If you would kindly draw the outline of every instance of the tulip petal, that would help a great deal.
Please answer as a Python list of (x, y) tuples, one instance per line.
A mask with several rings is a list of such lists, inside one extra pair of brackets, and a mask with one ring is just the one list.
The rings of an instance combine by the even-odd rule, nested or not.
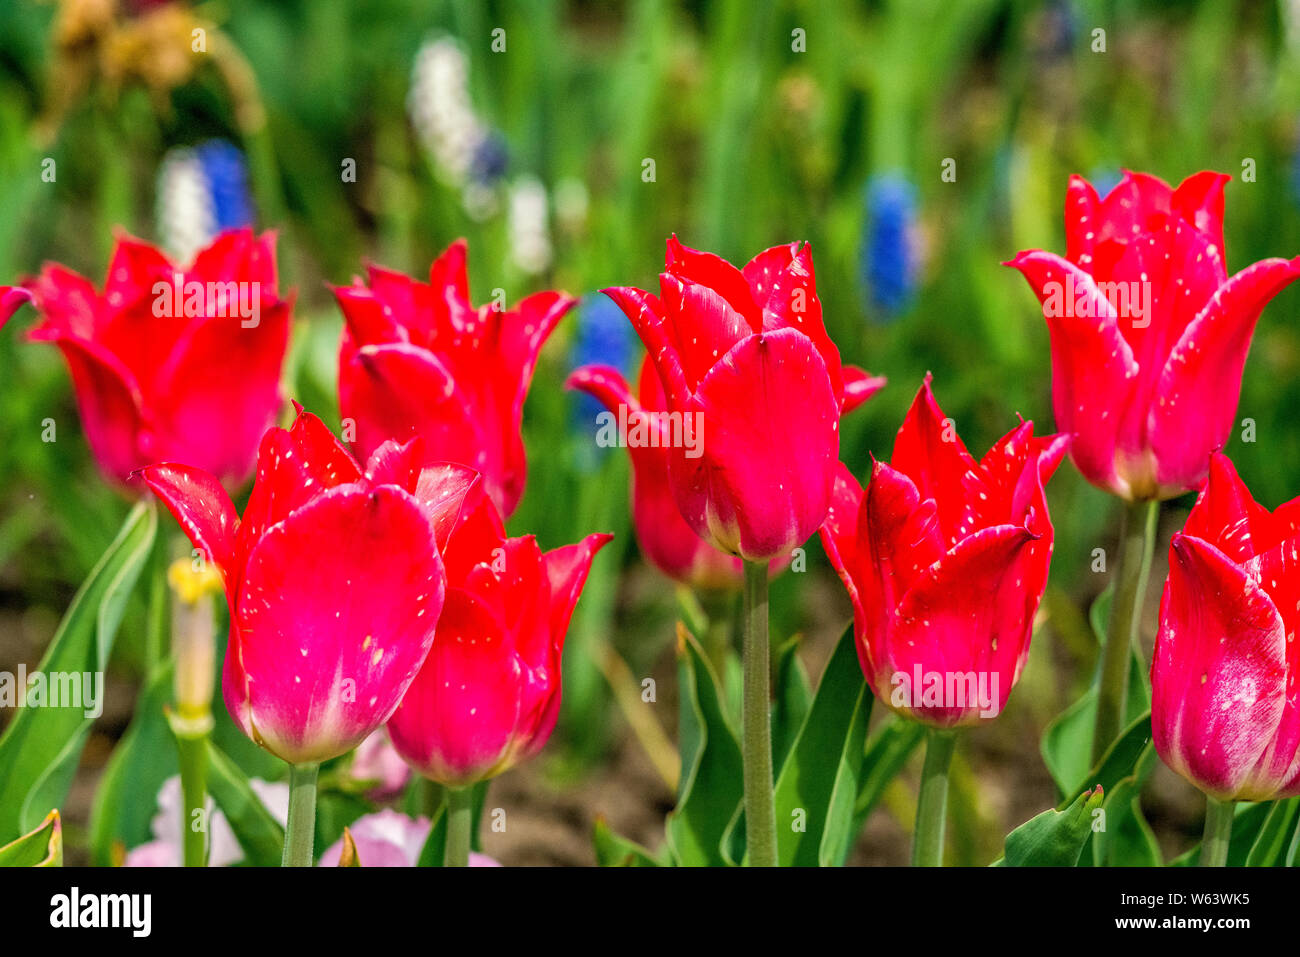
[(681, 514), (694, 529), (724, 551), (752, 560), (772, 560), (807, 540), (825, 520), (838, 448), (839, 403), (830, 386), (824, 361), (809, 338), (791, 328), (743, 339), (712, 368), (685, 408), (695, 439), (670, 450), (670, 474)]
[(1096, 243), (1096, 232), (1100, 227), (1098, 216), (1101, 202), (1093, 186), (1081, 176), (1073, 175), (1069, 178), (1065, 208), (1065, 230), (1067, 242), (1067, 260), (1087, 270), (1091, 264)]
[(1171, 208), (1199, 231), (1206, 234), (1219, 250), (1224, 250), (1223, 222), (1225, 201), (1224, 190), (1231, 177), (1225, 174), (1207, 170), (1196, 173), (1186, 178), (1174, 191), (1171, 198)]
[[(795, 328), (811, 339), (824, 360), (836, 395), (843, 396), (844, 378), (840, 353), (825, 329), (821, 303), (816, 292), (811, 245), (807, 243), (794, 243), (787, 246), (777, 247), (755, 258), (746, 268), (757, 300), (763, 308), (763, 331), (773, 331), (783, 328)], [(778, 269), (766, 257), (773, 253), (787, 257), (784, 266)], [(760, 298), (757, 289), (761, 286), (768, 290), (765, 298)]]
[[(696, 285), (713, 291), (734, 314), (744, 321), (731, 339), (731, 345), (743, 335), (761, 331), (763, 327), (761, 308), (765, 300), (752, 295), (753, 284), (749, 275), (715, 254), (693, 249), (682, 244), (674, 234), (668, 240), (665, 266), (666, 274), (679, 280), (678, 285)], [(790, 260), (787, 252), (786, 263)], [(720, 351), (725, 352), (730, 345)]]
[(440, 552), (445, 548), (464, 511), (465, 503), (474, 490), (481, 487), (481, 476), (471, 469), (452, 463), (437, 463), (421, 469), (413, 493), (431, 522), (436, 542)]
[[(1043, 303), (1051, 339), (1054, 413), (1057, 428), (1073, 437), (1070, 450), (1076, 465), (1089, 481), (1127, 497), (1129, 484), (1116, 473), (1116, 454), (1123, 417), (1122, 412), (1131, 402), (1139, 372), (1132, 350), (1119, 329), (1113, 307), (1098, 290), (1089, 273), (1051, 253), (1033, 251), (1020, 253), (1009, 265), (1020, 270)], [(1047, 305), (1056, 290), (1065, 289), (1067, 277), (1072, 277), (1076, 294), (1087, 300), (1090, 318), (1079, 316), (1074, 308), (1051, 309)]]
[(633, 287), (610, 287), (602, 290), (627, 316), (634, 326), (659, 374), (671, 407), (683, 408), (690, 393), (676, 338), (676, 331), (666, 315), (663, 305), (658, 298), (647, 292)]
[(8, 320), (21, 305), (32, 300), (32, 294), (27, 290), (21, 287), (5, 286), (0, 285), (0, 327), (3, 327)]
[(145, 482), (169, 510), (195, 547), (203, 552), (206, 559), (212, 562), (225, 577), (229, 575), (232, 581), (238, 577), (235, 562), (235, 539), (239, 519), (229, 495), (217, 479), (207, 471), (182, 464), (166, 463), (145, 468), (141, 473)]
[(847, 414), (864, 403), (887, 385), (888, 379), (883, 376), (875, 376), (856, 366), (843, 366), (844, 394), (842, 414)]
[(372, 490), (350, 485), (326, 492), (269, 529), (250, 553), (237, 605), (237, 634), (229, 654), (237, 657), (244, 682), (224, 687), (227, 705), (251, 737), (290, 763), (326, 760), (350, 750), (390, 717), (427, 655), (444, 598), (445, 576), (427, 517), (414, 497), (389, 485)]
[[(918, 667), (923, 677), (936, 673), (942, 675), (946, 686), (950, 676), (973, 674), (977, 680), (982, 677), (991, 698), (989, 710), (1000, 714), (1018, 677), (1033, 622), (1027, 617), (1023, 593), (1034, 586), (1023, 581), (1025, 548), (1035, 539), (1025, 527), (1005, 525), (986, 528), (964, 539), (921, 575), (899, 604), (893, 621), (880, 644), (879, 677), (874, 690), (887, 701), (892, 690), (892, 673), (903, 672), (910, 681)], [(979, 722), (979, 704), (968, 699), (961, 704), (951, 699), (936, 707), (910, 709), (914, 717), (941, 728)], [(912, 688), (912, 694), (918, 697), (923, 689)]]
[(983, 525), (979, 520), (980, 495), (985, 493), (986, 482), (978, 464), (967, 449), (951, 420), (946, 417), (935, 399), (928, 374), (897, 434), (890, 463), (893, 468), (909, 477), (915, 485), (921, 499), (933, 499), (937, 506), (939, 526), (946, 548)]
[(1232, 429), (1240, 391), (1242, 373), (1254, 329), (1262, 310), (1273, 297), (1300, 275), (1300, 257), (1291, 260), (1273, 259), (1261, 261), (1230, 277), (1183, 333), (1160, 374), (1155, 393), (1157, 400), (1149, 409), (1150, 444), (1159, 465), (1160, 486), (1180, 489), (1197, 486), (1206, 473), (1210, 453), (1223, 447)]
[(674, 323), (675, 339), (679, 345), (679, 355), (686, 377), (687, 385), (693, 390), (718, 360), (740, 341), (753, 333), (745, 316), (735, 310), (719, 292), (707, 286), (684, 282), (676, 276), (666, 272), (661, 278), (661, 298), (666, 313)]
[(1275, 605), (1254, 581), (1215, 547), (1199, 539), (1177, 533), (1171, 545), (1169, 575), (1162, 597), (1160, 623), (1151, 671), (1154, 746), (1166, 764), (1214, 797), (1254, 799), (1246, 791), (1252, 771), (1274, 736), (1284, 709), (1286, 666), (1284, 626)]
[(521, 703), (529, 686), (544, 687), (544, 681), (530, 672), (509, 645), (503, 623), (473, 594), (454, 587), (448, 591), (435, 642), (419, 672), (389, 721), (388, 728), (395, 749), (425, 775), (446, 785), (467, 784), (495, 774), (507, 758), (519, 725)]
[(161, 395), (170, 397), (170, 401), (157, 403), (158, 426), (174, 446), (166, 454), (179, 461), (199, 462), (219, 477), (240, 484), (252, 470), (259, 439), (272, 424), (283, 400), (280, 388), (281, 363), (287, 348), (292, 304), (287, 302), (274, 305), (259, 315), (257, 327), (246, 327), (238, 316), (202, 319), (190, 326), (156, 379)]
[(86, 438), (96, 459), (104, 473), (120, 483), (126, 483), (131, 473), (151, 461), (154, 455), (137, 384), (132, 374), (113, 354), (97, 343), (38, 329), (32, 332), (31, 339), (52, 341), (59, 347), (69, 367)]

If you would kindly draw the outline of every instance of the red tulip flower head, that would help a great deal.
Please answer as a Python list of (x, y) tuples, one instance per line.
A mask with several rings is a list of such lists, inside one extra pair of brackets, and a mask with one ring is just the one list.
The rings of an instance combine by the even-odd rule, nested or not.
[(1214, 455), (1208, 479), (1182, 531), (1173, 536), (1152, 668), (1152, 736), (1157, 752), (1169, 767), (1218, 800), (1266, 801), (1300, 794), (1300, 644), (1295, 639), (1300, 620), (1300, 497), (1271, 512), (1256, 503), (1226, 456)]
[(670, 238), (664, 271), (660, 277), (660, 297), (630, 286), (605, 290), (632, 320), (656, 369), (679, 437), (669, 448), (669, 482), (679, 510), (689, 526), (718, 550), (754, 561), (772, 560), (802, 543), (825, 521), (837, 461), (840, 414), (868, 397), (884, 383), (857, 369), (842, 367), (839, 352), (825, 331), (809, 246), (797, 243), (767, 249), (741, 269), (714, 255), (691, 249)]
[(172, 512), (193, 543), (220, 570), (230, 609), (231, 632), (223, 674), (223, 694), (228, 710), (242, 731), (266, 749), (292, 764), (319, 762), (348, 752), (388, 719), (427, 656), (443, 603), (446, 578), (440, 551), (477, 476), (459, 465), (422, 467), (420, 442), (382, 444), (363, 470), (318, 418), (301, 411), (291, 430), (270, 428), (260, 446), (256, 481), (242, 519), (213, 475), (186, 465), (166, 464), (145, 468), (143, 479)]
[(896, 711), (933, 727), (949, 728), (977, 723), (1000, 714), (1027, 658), (1034, 617), (1047, 580), (1054, 535), (1043, 489), (1069, 444), (1063, 436), (1035, 437), (1027, 420), (1007, 434), (976, 462), (934, 399), (928, 376), (898, 433), (891, 464), (876, 462), (865, 492), (842, 465), (822, 541), (852, 600), (859, 661), (876, 697)]
[(1095, 485), (1129, 501), (1172, 497), (1201, 486), (1207, 472), (1210, 454), (1224, 446), (1232, 429), (1244, 365), (1256, 322), (1265, 305), (1300, 274), (1300, 258), (1262, 260), (1229, 278), (1225, 265), (1223, 227), (1225, 175), (1206, 171), (1190, 176), (1175, 190), (1154, 176), (1130, 173), (1103, 200), (1081, 176), (1070, 179), (1065, 210), (1067, 256), (1036, 250), (1023, 252), (1007, 264), (1020, 270), (1041, 300), (1051, 339), (1056, 426), (1073, 436), (1071, 455), (1083, 475)]
[(45, 320), (30, 333), (31, 339), (55, 343), (68, 362), (87, 439), (104, 475), (120, 485), (135, 471), (160, 460), (181, 463), (209, 472), (231, 485), (241, 484), (252, 470), (260, 439), (281, 406), (280, 373), (288, 342), (291, 302), (278, 297), (274, 234), (255, 235), (248, 228), (223, 232), (185, 269), (173, 265), (156, 247), (125, 236), (117, 240), (103, 291), (61, 265), (51, 264), (26, 284)]
[(346, 322), (340, 349), (339, 394), (342, 417), (354, 421), (356, 446), (367, 456), (386, 439), (423, 436), (428, 460), (450, 460), (480, 471), (487, 492), (507, 517), (515, 508), (525, 487), (526, 463), (521, 424), (524, 403), (542, 345), (576, 300), (559, 292), (540, 292), (524, 299), (513, 309), (503, 310), (495, 303), (473, 308), (469, 301), (465, 240), (458, 240), (433, 263), (428, 284), (376, 266), (368, 267), (369, 287), (360, 281), (334, 290)]
[(466, 516), (451, 534), (444, 555), (449, 584), (432, 651), (387, 726), (396, 751), (422, 775), (446, 785), (460, 787), (497, 775), (541, 751), (557, 721), (561, 696), (561, 654), (570, 619), (588, 574), (593, 556), (612, 536), (592, 534), (579, 543), (543, 553), (532, 536), (507, 539), (498, 511), (486, 495), (472, 493), (478, 502), (465, 505)]

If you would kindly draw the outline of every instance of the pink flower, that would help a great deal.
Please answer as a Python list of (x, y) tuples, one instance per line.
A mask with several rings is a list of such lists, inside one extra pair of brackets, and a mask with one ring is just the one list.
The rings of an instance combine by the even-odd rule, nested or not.
[[(426, 817), (412, 818), (390, 809), (384, 809), (361, 817), (349, 826), (357, 852), (359, 862), (361, 867), (414, 867), (418, 865), (420, 854), (431, 830), (430, 822)], [(344, 840), (340, 838), (321, 855), (320, 866), (338, 866)], [(500, 867), (499, 863), (487, 855), (470, 851), (469, 860), (470, 867)]]
[(1166, 764), (1206, 793), (1220, 800), (1267, 801), (1300, 794), (1300, 644), (1295, 640), (1300, 618), (1300, 497), (1271, 512), (1256, 503), (1226, 456), (1217, 454), (1211, 459), (1209, 477), (1181, 533), (1174, 534), (1170, 551), (1170, 572), (1162, 595), (1160, 623), (1151, 670), (1153, 743)]
[(474, 309), (469, 301), (465, 240), (456, 241), (432, 264), (428, 285), (375, 265), (368, 268), (368, 287), (358, 279), (353, 286), (334, 289), (346, 322), (340, 349), (339, 393), (342, 416), (355, 422), (357, 448), (367, 456), (386, 440), (424, 436), (427, 461), (449, 460), (480, 471), (487, 492), (507, 517), (515, 508), (525, 487), (526, 463), (521, 428), (523, 407), (540, 350), (555, 326), (576, 301), (560, 292), (542, 292), (529, 296), (507, 311), (492, 302)]
[(144, 469), (144, 480), (172, 512), (194, 544), (221, 572), (233, 622), (223, 676), (223, 698), (237, 725), (254, 741), (292, 764), (319, 762), (351, 750), (388, 719), (427, 656), (442, 607), (446, 578), (439, 552), (477, 475), (456, 465), (420, 469), (420, 442), (381, 444), (363, 471), (318, 418), (301, 411), (291, 431), (272, 427), (262, 440), (256, 481), (242, 519), (213, 475), (185, 465), (165, 464)]
[(1233, 425), (1244, 366), (1255, 325), (1264, 306), (1300, 274), (1300, 258), (1261, 260), (1229, 278), (1226, 271), (1223, 232), (1225, 175), (1206, 171), (1190, 176), (1175, 190), (1153, 175), (1128, 173), (1103, 201), (1082, 177), (1071, 177), (1065, 208), (1067, 257), (1037, 250), (1023, 252), (1007, 264), (1019, 269), (1039, 296), (1051, 336), (1054, 408), (1057, 427), (1073, 436), (1071, 454), (1081, 473), (1092, 483), (1129, 501), (1172, 497), (1201, 486), (1211, 453), (1224, 447)]
[(132, 238), (118, 238), (102, 294), (85, 278), (55, 263), (26, 285), (44, 319), (29, 337), (58, 345), (68, 363), (87, 439), (104, 475), (121, 486), (132, 472), (157, 461), (171, 461), (202, 469), (235, 486), (244, 482), (252, 468), (259, 440), (281, 405), (279, 378), (288, 340), (291, 303), (278, 295), (273, 233), (256, 238), (248, 228), (222, 233), (184, 269), (174, 265), (155, 247)]
[(492, 777), (535, 755), (546, 744), (558, 718), (561, 696), (561, 654), (570, 619), (596, 552), (612, 538), (606, 534), (593, 534), (578, 543), (543, 553), (532, 536), (507, 539), (499, 513), (486, 495), (478, 494), (475, 505), (466, 504), (466, 516), (454, 530), (443, 553), (449, 587), (432, 650), (388, 723), (389, 736), (401, 756), (424, 776), (454, 788)]
[(381, 800), (394, 796), (405, 787), (411, 776), (411, 770), (393, 747), (386, 731), (381, 728), (374, 732), (359, 745), (348, 769), (349, 776), (354, 780), (364, 782), (374, 782), (374, 787), (367, 794), (373, 800)]
[(825, 520), (837, 461), (840, 414), (865, 399), (884, 383), (854, 368), (844, 369), (823, 324), (809, 247), (796, 243), (764, 250), (741, 270), (717, 256), (687, 248), (674, 237), (669, 240), (665, 271), (660, 276), (660, 297), (630, 286), (605, 290), (633, 321), (663, 384), (667, 409), (678, 417), (683, 438), (669, 449), (669, 482), (680, 512), (690, 527), (720, 551), (756, 561), (772, 560), (804, 542)]
[(1033, 620), (1046, 584), (1054, 535), (1043, 488), (1062, 458), (1068, 441), (1062, 436), (1034, 437), (1032, 422), (1021, 422), (976, 462), (933, 397), (928, 375), (897, 435), (891, 464), (876, 462), (865, 493), (842, 465), (822, 541), (852, 600), (858, 654), (867, 682), (879, 700), (894, 710), (931, 726), (947, 728), (977, 723), (1000, 714), (1027, 660)]

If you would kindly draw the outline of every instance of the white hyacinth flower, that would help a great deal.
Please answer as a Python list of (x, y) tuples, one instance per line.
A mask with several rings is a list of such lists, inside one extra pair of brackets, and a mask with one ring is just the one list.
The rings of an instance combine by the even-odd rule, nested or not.
[(174, 261), (188, 263), (198, 251), (208, 244), (216, 232), (216, 216), (206, 178), (195, 152), (188, 148), (173, 148), (165, 154), (158, 173), (156, 189), (156, 227), (162, 245)]
[(534, 177), (526, 176), (518, 179), (511, 185), (508, 210), (508, 222), (511, 256), (516, 265), (526, 273), (534, 275), (544, 272), (551, 264), (552, 252), (548, 226), (548, 194), (542, 183)]

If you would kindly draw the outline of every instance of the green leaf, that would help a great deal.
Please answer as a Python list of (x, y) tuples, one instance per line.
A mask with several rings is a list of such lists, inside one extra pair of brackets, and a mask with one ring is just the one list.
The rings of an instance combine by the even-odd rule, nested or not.
[[(0, 839), (33, 830), (49, 810), (64, 803), (86, 738), (94, 720), (80, 707), (23, 707), (17, 709), (0, 739)], [(156, 531), (157, 519), (154, 507), (141, 503), (132, 508), (121, 530), (77, 592), (37, 670), (46, 674), (103, 676), (127, 602), (149, 554)]]
[(810, 680), (797, 652), (800, 642), (796, 635), (779, 648), (776, 655), (772, 729), (773, 774), (779, 777), (786, 757), (795, 741), (808, 713), (813, 698)]
[(667, 843), (676, 863), (685, 866), (713, 866), (727, 864), (721, 850), (721, 842), (743, 793), (743, 772), (740, 746), (723, 710), (724, 706), (717, 679), (702, 650), (692, 635), (679, 625), (678, 639), (680, 712), (679, 731), (682, 765), (677, 806), (667, 817)]
[(1081, 794), (1064, 810), (1051, 809), (1040, 814), (1011, 832), (1005, 840), (1004, 859), (999, 863), (1004, 866), (1075, 866), (1092, 831), (1094, 812), (1101, 808), (1104, 798), (1104, 791), (1099, 787), (1092, 791)]
[(282, 856), (284, 837), (283, 827), (270, 813), (252, 789), (246, 776), (214, 742), (209, 743), (208, 789), (216, 805), (227, 819), (245, 855), (245, 863), (254, 866), (278, 866)]
[(1118, 781), (1107, 793), (1105, 803), (1105, 829), (1096, 833), (1093, 838), (1092, 859), (1098, 866), (1156, 867), (1164, 862), (1157, 839), (1142, 813), (1140, 799), (1141, 791), (1158, 761), (1154, 748), (1149, 742), (1142, 750), (1132, 773)]
[(911, 755), (925, 738), (926, 728), (918, 722), (909, 720), (891, 714), (868, 743), (855, 808), (854, 833), (859, 833), (866, 819), (882, 797), (888, 785), (900, 772)]
[(176, 747), (163, 710), (171, 695), (173, 671), (170, 661), (157, 669), (140, 694), (131, 724), (115, 748), (99, 781), (92, 806), (90, 845), (92, 865), (109, 866), (115, 863), (118, 850), (128, 850), (152, 839), (151, 821), (157, 807), (157, 797), (164, 781), (179, 772)]
[(1297, 813), (1300, 809), (1300, 796), (1273, 802), (1272, 807), (1253, 844), (1247, 857), (1247, 866), (1284, 866), (1293, 837), (1296, 827)]
[(593, 837), (594, 850), (598, 866), (605, 867), (658, 867), (663, 866), (662, 862), (651, 852), (639, 844), (621, 836), (612, 831), (603, 817), (598, 816), (595, 823)]
[(1076, 782), (1075, 786), (1066, 791), (1066, 798), (1058, 804), (1057, 809), (1063, 810), (1074, 802), (1078, 796), (1099, 785), (1108, 792), (1114, 790), (1122, 779), (1132, 774), (1147, 753), (1151, 735), (1151, 717), (1149, 712), (1139, 717), (1122, 732), (1119, 738), (1103, 756), (1099, 762)]
[[(1096, 674), (1085, 693), (1048, 724), (1042, 736), (1040, 748), (1043, 759), (1060, 792), (1069, 801), (1081, 791), (1078, 785), (1090, 770), (1089, 763), (1092, 750), (1092, 739), (1096, 718), (1099, 674)], [(1135, 651), (1130, 664), (1127, 715), (1131, 722), (1150, 708), (1150, 689), (1146, 669)], [(1099, 647), (1104, 641), (1113, 591), (1109, 585), (1093, 603), (1089, 612), (1091, 628)]]
[(0, 847), (0, 867), (61, 867), (63, 863), (63, 845), (59, 812), (55, 809), (50, 811), (43, 822), (32, 832)]
[(851, 625), (842, 635), (826, 667), (806, 717), (775, 786), (778, 856), (779, 865), (811, 866), (839, 862), (847, 855), (865, 750), (866, 731), (873, 699), (867, 688), (858, 659)]

